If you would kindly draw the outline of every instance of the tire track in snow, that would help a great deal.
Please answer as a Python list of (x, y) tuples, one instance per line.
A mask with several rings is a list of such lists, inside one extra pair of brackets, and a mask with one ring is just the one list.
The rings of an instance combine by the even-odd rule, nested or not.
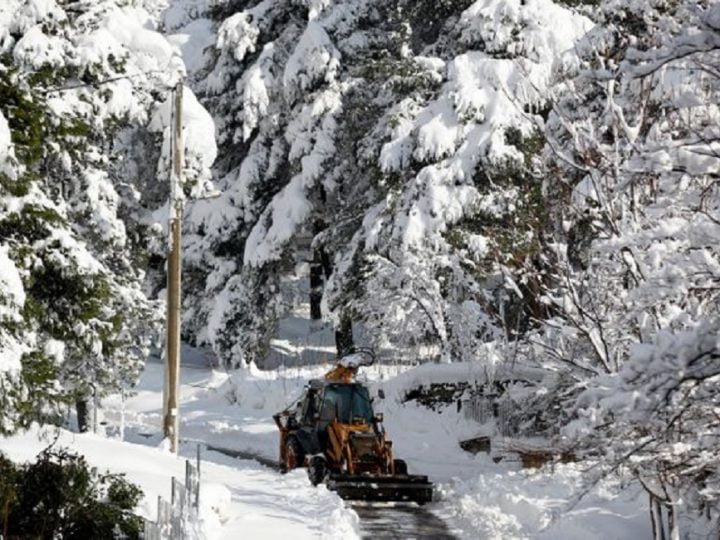
[(404, 540), (415, 539), (450, 540), (456, 538), (449, 529), (446, 523), (426, 506), (421, 507), (414, 504), (349, 503), (351, 507), (360, 517), (362, 539), (381, 538)]

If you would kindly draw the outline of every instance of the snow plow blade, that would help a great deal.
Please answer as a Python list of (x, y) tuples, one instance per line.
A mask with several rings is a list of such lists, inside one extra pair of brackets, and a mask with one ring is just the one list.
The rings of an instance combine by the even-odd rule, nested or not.
[(327, 481), (328, 489), (336, 491), (341, 498), (349, 500), (384, 502), (415, 502), (419, 504), (424, 504), (432, 501), (433, 487), (425, 475), (405, 475), (383, 476), (332, 474)]

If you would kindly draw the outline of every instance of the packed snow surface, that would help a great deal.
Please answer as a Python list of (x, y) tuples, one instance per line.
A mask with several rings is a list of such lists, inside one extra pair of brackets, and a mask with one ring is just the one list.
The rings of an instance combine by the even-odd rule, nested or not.
[[(235, 460), (213, 452), (206, 452), (201, 463), (200, 510), (201, 538), (357, 538), (355, 530), (357, 518), (354, 513), (345, 508), (338, 497), (324, 488), (315, 489), (310, 486), (304, 473), (299, 471), (283, 476), (252, 461)], [(156, 519), (158, 495), (169, 501), (171, 496), (171, 477), (184, 479), (185, 460), (162, 449), (138, 444), (133, 444), (92, 434), (81, 435), (63, 430), (35, 428), (22, 435), (0, 440), (0, 450), (14, 461), (20, 462), (33, 460), (36, 455), (51, 443), (58, 447), (67, 447), (85, 456), (90, 464), (100, 469), (118, 473), (125, 473), (130, 481), (138, 484), (145, 492), (136, 512), (150, 520)], [(185, 445), (182, 452), (192, 459), (194, 445)]]
[[(446, 381), (475, 372), (470, 365), (452, 366), (425, 366), (416, 374), (399, 366), (370, 366), (360, 370), (375, 399), (375, 409), (382, 413), (397, 456), (407, 460), (411, 473), (428, 474), (437, 487), (438, 500), (426, 509), (447, 522), (451, 532), (460, 538), (513, 539), (536, 538), (605, 540), (650, 536), (649, 523), (641, 489), (603, 482), (576, 506), (571, 505), (581, 488), (582, 464), (569, 464), (537, 470), (524, 470), (514, 461), (493, 462), (488, 455), (462, 452), (457, 441), (480, 434), (481, 427), (458, 414), (454, 406), (437, 412), (401, 400), (407, 390), (432, 379), (433, 367), (439, 369), (438, 379)], [(198, 442), (203, 450), (201, 499), (205, 495), (202, 527), (208, 538), (357, 538), (362, 525), (356, 513), (325, 487), (312, 488), (301, 469), (285, 476), (252, 460), (234, 459), (208, 449), (213, 447), (253, 455), (268, 461), (277, 461), (278, 432), (270, 416), (295, 403), (308, 379), (321, 377), (332, 365), (265, 372), (253, 369), (230, 374), (198, 365), (182, 369), (181, 408), (181, 455), (193, 456)], [(169, 499), (170, 476), (182, 477), (184, 461), (160, 449), (162, 365), (148, 362), (136, 394), (124, 400), (116, 395), (103, 401), (108, 438), (60, 431), (59, 444), (82, 452), (94, 466), (124, 473), (146, 491), (138, 512), (153, 519), (157, 494)], [(41, 432), (36, 428), (25, 434), (0, 441), (0, 449), (15, 460), (29, 460), (49, 443), (37, 439)], [(385, 400), (377, 398), (380, 387), (385, 390)], [(126, 443), (117, 440), (123, 430)]]
[[(385, 425), (397, 456), (407, 460), (411, 473), (428, 474), (437, 487), (439, 501), (425, 508), (447, 522), (452, 533), (461, 538), (515, 539), (528, 538), (577, 539), (581, 530), (583, 539), (642, 537), (650, 534), (644, 495), (639, 487), (621, 488), (611, 482), (604, 482), (576, 506), (570, 505), (581, 488), (582, 464), (569, 464), (538, 470), (523, 470), (517, 461), (494, 462), (484, 454), (472, 455), (460, 449), (458, 441), (482, 434), (482, 427), (457, 412), (454, 406), (435, 412), (402, 399), (408, 390), (436, 379), (447, 382), (475, 377), (484, 380), (486, 372), (473, 364), (427, 365), (414, 369), (398, 366), (373, 366), (361, 368), (360, 379), (368, 383), (376, 411), (384, 413)], [(278, 433), (271, 416), (296, 402), (308, 380), (321, 377), (334, 365), (278, 369), (275, 373), (252, 369), (230, 373), (203, 368), (184, 369), (181, 396), (181, 438), (190, 450), (196, 442), (255, 455), (273, 462), (278, 457)], [(105, 401), (105, 416), (111, 426), (120, 426), (123, 406), (127, 440), (156, 445), (160, 444), (159, 427), (162, 413), (159, 392), (161, 387), (162, 365), (148, 363), (137, 393), (123, 404), (118, 396)], [(282, 497), (290, 485), (299, 490), (293, 499), (300, 501), (313, 492), (303, 471), (286, 476), (236, 460), (241, 471), (248, 467)], [(356, 532), (353, 511), (344, 509), (333, 495), (321, 487), (313, 500), (329, 506), (316, 519), (341, 520), (334, 530), (334, 538), (352, 537)], [(312, 530), (304, 517), (293, 537)], [(302, 512), (312, 515), (320, 511), (308, 503)], [(387, 396), (381, 401), (377, 394), (381, 387)]]

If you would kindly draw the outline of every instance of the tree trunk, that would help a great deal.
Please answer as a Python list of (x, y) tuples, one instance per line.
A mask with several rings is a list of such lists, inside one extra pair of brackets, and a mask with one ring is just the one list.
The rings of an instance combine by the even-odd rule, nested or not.
[(324, 248), (320, 248), (320, 258), (324, 274), (325, 280), (328, 280), (332, 274), (333, 264), (332, 258), (330, 256)]
[(6, 499), (3, 506), (3, 533), (2, 538), (8, 538), (9, 522), (9, 499), (10, 493), (7, 493), (8, 497)]
[(89, 431), (89, 417), (88, 402), (87, 398), (76, 398), (76, 407), (77, 417), (78, 431), (82, 433)]
[(313, 258), (310, 264), (310, 316), (312, 320), (318, 320), (322, 318), (321, 308), (321, 304), (323, 292), (323, 273), (322, 254), (320, 249), (313, 249)]
[(649, 496), (650, 502), (650, 509), (653, 539), (654, 540), (666, 540), (662, 515), (662, 509), (660, 503), (651, 493)]
[[(312, 320), (319, 320), (322, 318), (321, 305), (325, 280), (328, 278), (332, 270), (330, 258), (325, 251), (324, 247), (321, 242), (316, 243), (318, 236), (328, 227), (323, 220), (318, 219), (313, 222), (312, 231), (313, 236), (312, 259), (310, 263), (310, 316)], [(326, 200), (325, 191), (321, 189), (320, 196), (320, 200), (324, 204)]]
[(680, 540), (680, 530), (676, 512), (676, 504), (667, 504), (668, 524), (668, 528), (670, 540)]
[(338, 357), (339, 359), (351, 352), (354, 347), (352, 327), (352, 319), (344, 313), (341, 316), (339, 325), (335, 328), (335, 338)]

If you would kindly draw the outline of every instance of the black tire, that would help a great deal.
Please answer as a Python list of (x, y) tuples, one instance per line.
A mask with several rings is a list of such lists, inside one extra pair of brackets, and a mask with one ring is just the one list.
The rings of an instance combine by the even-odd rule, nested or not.
[(407, 465), (405, 461), (400, 459), (393, 459), (395, 474), (400, 475), (407, 475), (408, 473)]
[(309, 479), (312, 485), (316, 486), (324, 482), (327, 472), (327, 465), (325, 459), (320, 456), (313, 456), (309, 462), (307, 470)]
[(288, 437), (285, 447), (285, 459), (283, 463), (281, 463), (280, 469), (282, 473), (286, 473), (295, 468), (301, 467), (304, 465), (305, 457), (304, 451), (296, 437)]

